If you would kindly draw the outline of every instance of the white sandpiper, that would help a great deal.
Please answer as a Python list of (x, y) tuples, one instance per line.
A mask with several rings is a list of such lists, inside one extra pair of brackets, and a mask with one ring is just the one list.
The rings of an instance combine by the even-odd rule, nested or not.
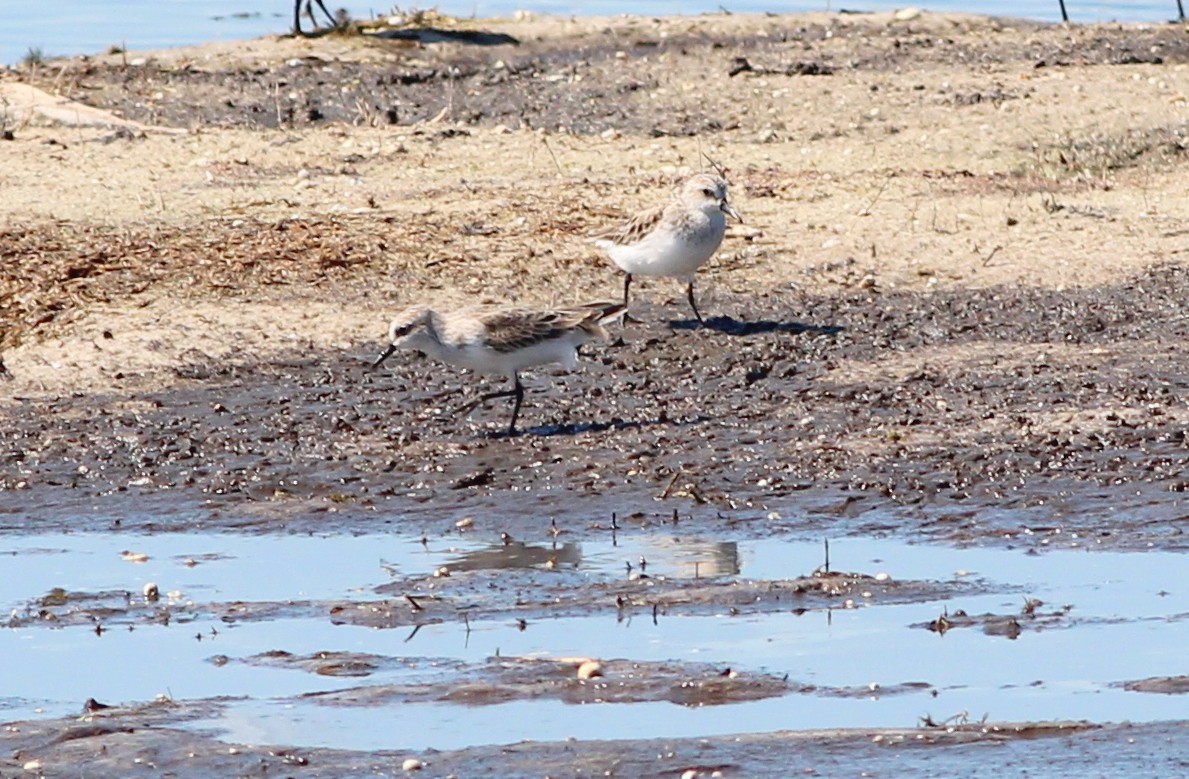
[(694, 274), (718, 249), (724, 237), (728, 215), (742, 222), (742, 217), (728, 202), (728, 185), (723, 176), (700, 172), (687, 179), (669, 203), (640, 212), (623, 225), (592, 235), (591, 239), (625, 273), (624, 292), (624, 306), (628, 304), (629, 289), (634, 275), (679, 277), (687, 281), (687, 297), (698, 321), (705, 325), (694, 299)]
[(578, 363), (578, 347), (592, 338), (609, 339), (604, 325), (622, 316), (627, 307), (617, 303), (599, 302), (557, 309), (534, 309), (514, 307), (487, 309), (466, 309), (445, 313), (438, 312), (423, 303), (409, 307), (392, 320), (389, 329), (389, 345), (371, 365), (377, 367), (399, 349), (419, 350), (439, 360), (480, 373), (508, 375), (513, 381), (513, 389), (488, 393), (461, 408), (459, 413), (464, 413), (489, 400), (510, 396), (515, 398), (508, 433), (513, 435), (524, 394), (519, 374), (522, 369), (556, 362), (572, 370)]

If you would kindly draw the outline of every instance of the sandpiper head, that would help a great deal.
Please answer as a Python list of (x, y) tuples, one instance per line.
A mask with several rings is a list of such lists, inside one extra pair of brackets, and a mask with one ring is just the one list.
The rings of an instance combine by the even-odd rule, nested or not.
[(706, 173), (699, 173), (687, 179), (683, 185), (680, 196), (681, 200), (691, 206), (707, 211), (719, 210), (741, 222), (743, 221), (741, 216), (728, 201), (728, 185), (726, 180), (718, 175)]
[(429, 307), (422, 304), (418, 304), (410, 307), (399, 313), (390, 323), (388, 333), (389, 344), (373, 363), (371, 368), (375, 368), (380, 365), (397, 350), (411, 346), (420, 340), (420, 336), (424, 331), (425, 326), (429, 323), (432, 312)]

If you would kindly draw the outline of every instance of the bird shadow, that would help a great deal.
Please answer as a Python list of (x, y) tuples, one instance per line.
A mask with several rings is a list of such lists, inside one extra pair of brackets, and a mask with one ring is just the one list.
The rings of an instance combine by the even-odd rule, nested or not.
[(391, 40), (409, 40), (424, 44), (441, 43), (456, 43), (480, 46), (520, 45), (520, 40), (505, 33), (493, 32), (482, 30), (459, 30), (431, 27), (414, 27), (416, 28), (386, 29), (367, 33), (372, 37)]
[(818, 325), (792, 321), (759, 320), (753, 321), (738, 320), (729, 316), (721, 315), (707, 318), (704, 323), (699, 323), (696, 319), (670, 320), (668, 324), (674, 330), (686, 330), (705, 329), (733, 336), (745, 336), (758, 334), (775, 333), (836, 335), (846, 329), (842, 326), (832, 325)]
[(567, 423), (539, 425), (525, 428), (513, 433), (504, 430), (485, 433), (484, 437), (493, 440), (497, 440), (530, 436), (546, 438), (557, 437), (570, 437), (586, 433), (617, 432), (640, 430), (661, 426), (685, 427), (701, 424), (711, 419), (705, 415), (699, 415), (691, 417), (678, 419), (662, 416), (648, 420), (627, 420), (616, 418), (608, 422)]

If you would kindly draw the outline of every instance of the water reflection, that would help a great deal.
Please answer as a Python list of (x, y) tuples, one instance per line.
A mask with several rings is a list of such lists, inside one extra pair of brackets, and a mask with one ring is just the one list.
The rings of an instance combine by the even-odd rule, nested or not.
[[(10, 669), (0, 707), (6, 720), (77, 713), (88, 697), (110, 703), (146, 701), (163, 691), (182, 699), (245, 695), (244, 711), (270, 710), (271, 724), (304, 742), (342, 746), (385, 744), (399, 718), (418, 722), (426, 742), (444, 746), (545, 736), (534, 723), (559, 711), (569, 712), (554, 723), (559, 738), (597, 708), (525, 701), (475, 714), (460, 706), (415, 705), (358, 711), (276, 705), (299, 695), (358, 683), (289, 669), (210, 662), (218, 654), (234, 660), (279, 650), (302, 656), (326, 651), (422, 659), (440, 669), (444, 685), (458, 662), (478, 667), (496, 657), (592, 657), (638, 661), (713, 662), (736, 669), (786, 673), (802, 687), (849, 689), (923, 682), (939, 692), (865, 698), (802, 694), (765, 703), (732, 704), (716, 713), (670, 713), (667, 705), (622, 704), (632, 713), (597, 711), (637, 736), (660, 735), (663, 723), (677, 735), (763, 729), (772, 721), (783, 727), (912, 725), (923, 712), (941, 719), (963, 710), (1001, 720), (1036, 717), (1152, 720), (1173, 718), (1183, 696), (1145, 694), (1120, 687), (1123, 682), (1180, 674), (1189, 621), (1189, 594), (1175, 584), (1184, 578), (1184, 554), (1065, 551), (1032, 556), (1020, 550), (959, 549), (884, 539), (840, 538), (830, 545), (836, 567), (873, 574), (885, 571), (895, 580), (950, 581), (975, 577), (993, 584), (979, 593), (894, 604), (873, 601), (864, 608), (827, 613), (787, 610), (731, 616), (721, 613), (617, 621), (612, 611), (554, 618), (539, 614), (525, 631), (507, 619), (426, 624), (412, 644), (400, 644), (390, 631), (334, 624), (314, 605), (313, 616), (227, 623), (201, 616), (204, 601), (264, 604), (300, 598), (371, 600), (393, 568), (410, 577), (430, 577), (439, 565), (473, 571), (482, 586), (484, 571), (572, 572), (562, 588), (644, 575), (655, 578), (782, 580), (809, 573), (822, 562), (821, 541), (783, 538), (731, 541), (622, 531), (614, 543), (608, 536), (579, 542), (544, 539), (479, 544), (456, 536), (426, 542), (397, 536), (246, 536), (227, 534), (65, 534), (5, 537), (0, 544), (0, 605), (19, 609), (59, 587), (66, 592), (140, 591), (147, 580), (196, 603), (197, 620), (185, 624), (105, 623), (101, 634), (88, 625), (53, 629), (40, 622), (0, 631), (0, 652)], [(1050, 627), (1007, 642), (975, 628), (932, 633), (921, 626), (941, 615), (1017, 614), (1034, 597), (1064, 616)], [(374, 672), (368, 682), (389, 683), (403, 674), (404, 662)], [(142, 664), (128, 674), (129, 657), (170, 657), (170, 663)], [(1126, 654), (1087, 651), (1088, 646), (1128, 646)], [(123, 550), (142, 552), (146, 561), (130, 563)], [(492, 719), (508, 725), (505, 731), (485, 728)], [(665, 710), (664, 723), (646, 714)], [(527, 720), (512, 720), (511, 712), (526, 712)]]
[(447, 562), (447, 567), (452, 571), (498, 570), (548, 568), (563, 566), (570, 568), (579, 568), (583, 558), (581, 545), (576, 543), (563, 543), (559, 545), (534, 545), (516, 541), (510, 541), (503, 544), (473, 550), (457, 556)]
[(680, 537), (658, 536), (639, 540), (631, 544), (630, 549), (596, 543), (588, 545), (597, 551), (592, 555), (584, 554), (582, 543), (572, 542), (545, 544), (531, 544), (508, 538), (501, 544), (482, 547), (458, 554), (447, 561), (446, 566), (451, 571), (538, 569), (570, 569), (611, 574), (617, 569), (634, 578), (642, 575), (686, 579), (713, 578), (737, 576), (742, 572), (739, 543), (731, 541), (708, 541)]

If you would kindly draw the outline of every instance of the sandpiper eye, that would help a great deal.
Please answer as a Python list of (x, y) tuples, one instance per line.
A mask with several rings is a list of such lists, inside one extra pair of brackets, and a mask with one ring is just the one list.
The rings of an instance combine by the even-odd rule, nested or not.
[(703, 194), (709, 198), (715, 198), (715, 192), (708, 188), (702, 190)]

